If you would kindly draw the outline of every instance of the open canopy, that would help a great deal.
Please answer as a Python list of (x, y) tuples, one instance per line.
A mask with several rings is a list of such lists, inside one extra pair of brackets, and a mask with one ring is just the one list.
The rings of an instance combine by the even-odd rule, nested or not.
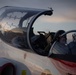
[(45, 9), (39, 9), (31, 8), (19, 7), (7, 6), (6, 6), (0, 9), (1, 12), (0, 13), (0, 28), (2, 35), (3, 36), (1, 36), (4, 41), (5, 39), (5, 42), (11, 43), (11, 46), (13, 43), (14, 46), (25, 49), (29, 48), (33, 50), (32, 43), (33, 42), (40, 36), (38, 35), (35, 36), (34, 32), (33, 34), (33, 24), (36, 20), (36, 19), (42, 15), (46, 15), (44, 16), (48, 15), (48, 16), (52, 15), (52, 9), (47, 10)]
[[(7, 6), (0, 9), (0, 28), (1, 34), (0, 36), (2, 40), (14, 47), (19, 48), (22, 50), (28, 51), (39, 54), (45, 56), (49, 56), (55, 58), (57, 58), (70, 61), (76, 62), (76, 25), (74, 24), (75, 25), (68, 24), (60, 25), (60, 23), (56, 23), (52, 21), (55, 21), (53, 20), (49, 17), (53, 14), (53, 10), (51, 9), (48, 10), (44, 9), (27, 8), (21, 7), (17, 7)], [(62, 38), (63, 36), (67, 36), (65, 37), (66, 39), (66, 46), (65, 48), (64, 45), (63, 45), (58, 43), (61, 37)], [(64, 31), (64, 33), (60, 35), (59, 35), (58, 31)], [(67, 46), (68, 48), (68, 50), (66, 50), (66, 48)], [(70, 56), (70, 58), (70, 59), (67, 58)], [(65, 42), (64, 40), (63, 42)], [(69, 52), (70, 54), (69, 56)], [(65, 58), (66, 56), (66, 60)], [(73, 44), (70, 44), (71, 43)]]

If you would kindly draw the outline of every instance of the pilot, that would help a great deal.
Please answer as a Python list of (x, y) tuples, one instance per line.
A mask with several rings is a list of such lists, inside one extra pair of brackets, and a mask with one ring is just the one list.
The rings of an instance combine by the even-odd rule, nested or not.
[(56, 43), (53, 48), (53, 53), (56, 54), (68, 54), (69, 50), (67, 46), (66, 47), (67, 40), (66, 35), (65, 35), (61, 37), (62, 34), (66, 32), (64, 30), (60, 30), (55, 34), (54, 43), (56, 40)]
[(73, 41), (68, 44), (69, 49), (71, 53), (71, 54), (76, 55), (76, 33), (75, 33), (71, 36), (73, 37)]

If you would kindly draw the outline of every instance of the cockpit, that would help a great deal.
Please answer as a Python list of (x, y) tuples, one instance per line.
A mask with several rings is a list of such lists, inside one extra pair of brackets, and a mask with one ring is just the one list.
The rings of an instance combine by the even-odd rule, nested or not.
[[(74, 42), (71, 46), (71, 48), (69, 47), (71, 42), (73, 42), (73, 37), (75, 41), (75, 38), (76, 36), (72, 36), (76, 34), (76, 25), (68, 24), (67, 23), (63, 25), (64, 24), (57, 23), (57, 22), (55, 23), (53, 19), (52, 21), (53, 16), (50, 16), (53, 14), (53, 10), (51, 9), (38, 9), (32, 8), (16, 7), (7, 6), (0, 9), (1, 12), (0, 13), (0, 36), (1, 40), (2, 40), (6, 43), (12, 46), (26, 51), (28, 48), (28, 50), (36, 53), (40, 55), (46, 56), (50, 56), (52, 53), (57, 54), (68, 54), (70, 49), (72, 50), (72, 54), (75, 55), (76, 55), (76, 44), (74, 40)], [(64, 53), (65, 50), (63, 49), (64, 50), (63, 53), (61, 50), (62, 50), (62, 46), (65, 47), (63, 45), (60, 44), (61, 47), (60, 49), (59, 48), (59, 46), (56, 46), (60, 43), (57, 43), (58, 41), (58, 37), (60, 40), (60, 38), (64, 36), (65, 34), (67, 38), (66, 44), (65, 45), (69, 48), (70, 48), (67, 53), (65, 51)], [(63, 30), (66, 32), (62, 34), (58, 36), (57, 35), (57, 34), (59, 30)], [(58, 48), (59, 50), (60, 51), (58, 52), (56, 51)], [(74, 49), (72, 48), (73, 46), (72, 46), (74, 43)]]

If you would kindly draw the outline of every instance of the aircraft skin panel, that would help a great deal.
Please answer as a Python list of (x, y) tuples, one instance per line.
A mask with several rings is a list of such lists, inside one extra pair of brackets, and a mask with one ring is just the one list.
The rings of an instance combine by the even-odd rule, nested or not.
[[(41, 75), (38, 73), (41, 73), (45, 70), (51, 70), (49, 71), (53, 74), (51, 75), (63, 75), (59, 73), (59, 72), (55, 67), (51, 61), (52, 60), (47, 57), (45, 57), (38, 55), (37, 55), (33, 53), (31, 53), (24, 51), (18, 49), (10, 46), (10, 45), (7, 44), (2, 41), (0, 41), (0, 49), (1, 47), (0, 53), (0, 57), (8, 58), (14, 60), (15, 60), (24, 64), (27, 65), (27, 66), (33, 74), (32, 75)], [(2, 47), (2, 45), (3, 45), (3, 46)], [(30, 65), (29, 66), (29, 64), (30, 64)], [(36, 73), (35, 72), (36, 70)], [(34, 73), (35, 73), (35, 74), (34, 74)]]

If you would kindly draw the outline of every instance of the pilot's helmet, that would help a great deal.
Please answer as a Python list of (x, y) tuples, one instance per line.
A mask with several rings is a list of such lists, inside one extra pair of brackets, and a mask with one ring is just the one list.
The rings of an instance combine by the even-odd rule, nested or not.
[[(55, 41), (60, 42), (66, 44), (67, 42), (67, 40), (66, 35), (62, 36), (60, 36), (66, 32), (63, 30), (58, 30), (54, 37), (53, 42)], [(61, 39), (64, 38), (64, 40)]]
[(66, 32), (64, 30), (60, 30), (56, 33), (55, 37), (56, 35), (57, 41), (60, 41), (60, 38), (64, 37), (65, 39), (66, 37), (66, 35), (65, 35), (61, 37), (60, 36), (64, 33)]
[(73, 37), (73, 41), (76, 42), (76, 33), (75, 33), (71, 36)]

